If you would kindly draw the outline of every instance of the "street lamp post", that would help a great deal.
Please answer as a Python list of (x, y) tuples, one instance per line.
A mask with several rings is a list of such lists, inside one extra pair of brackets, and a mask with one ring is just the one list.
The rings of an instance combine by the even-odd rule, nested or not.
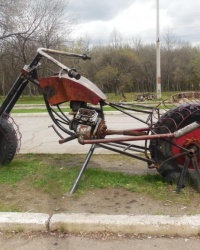
[(157, 1), (157, 16), (156, 20), (157, 24), (157, 32), (156, 49), (156, 91), (157, 99), (160, 99), (161, 97), (161, 75), (160, 58), (160, 35), (159, 18), (159, 0), (155, 0)]

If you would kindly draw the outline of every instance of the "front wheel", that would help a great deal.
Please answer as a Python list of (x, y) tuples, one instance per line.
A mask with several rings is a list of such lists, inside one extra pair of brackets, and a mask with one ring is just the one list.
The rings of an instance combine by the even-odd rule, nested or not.
[(0, 118), (0, 165), (5, 165), (10, 163), (15, 155), (17, 151), (19, 146), (18, 129), (15, 128), (15, 124), (16, 125), (12, 119), (13, 122), (10, 121), (9, 118), (4, 116)]
[[(170, 139), (163, 139), (151, 140), (150, 144), (150, 148), (151, 156), (155, 161), (157, 165), (157, 170), (163, 177), (167, 181), (171, 183), (178, 180), (179, 177), (185, 162), (185, 156), (181, 155), (183, 152), (183, 148), (190, 149), (188, 148), (195, 147), (197, 151), (196, 157), (197, 157), (198, 166), (200, 169), (200, 128), (198, 128), (193, 131), (184, 135), (177, 139), (176, 138)], [(153, 132), (157, 134), (161, 134), (172, 133), (196, 121), (199, 122), (200, 120), (200, 104), (194, 104), (183, 104), (166, 112), (154, 126)], [(192, 163), (190, 163), (188, 171), (189, 176), (194, 180), (196, 178), (194, 169)], [(173, 158), (170, 160), (168, 159)]]

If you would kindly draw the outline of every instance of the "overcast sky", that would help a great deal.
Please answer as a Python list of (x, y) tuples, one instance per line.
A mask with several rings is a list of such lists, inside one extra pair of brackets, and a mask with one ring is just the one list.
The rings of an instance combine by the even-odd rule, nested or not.
[[(156, 42), (156, 4), (157, 0), (69, 0), (68, 8), (68, 13), (72, 14), (76, 17), (77, 21), (76, 29), (74, 33), (74, 38), (89, 36), (92, 43), (104, 43), (109, 42), (110, 36), (113, 30), (116, 29), (122, 36), (125, 41), (129, 41), (133, 38), (141, 38), (143, 42)], [(159, 0), (160, 4), (160, 38), (169, 30), (182, 40), (194, 43), (200, 43), (200, 0)]]

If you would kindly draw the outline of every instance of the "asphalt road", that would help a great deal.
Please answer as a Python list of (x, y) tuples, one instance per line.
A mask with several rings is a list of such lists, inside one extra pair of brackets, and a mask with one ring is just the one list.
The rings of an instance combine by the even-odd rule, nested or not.
[[(72, 141), (63, 144), (59, 144), (58, 141), (60, 139), (56, 133), (54, 132), (53, 127), (48, 127), (54, 123), (49, 116), (45, 115), (40, 115), (36, 114), (30, 116), (24, 115), (26, 116), (14, 115), (12, 116), (17, 124), (22, 135), (21, 146), (20, 153), (73, 153), (83, 154), (88, 152), (90, 145), (80, 145), (76, 139)], [(107, 114), (105, 119), (108, 129), (127, 129), (145, 127), (145, 124), (139, 121), (128, 116), (121, 114), (115, 115), (111, 115)], [(112, 152), (101, 148), (97, 148), (94, 153), (100, 154), (103, 153), (114, 153)], [(141, 119), (146, 119), (145, 115), (141, 114), (136, 115)], [(139, 141), (134, 144), (140, 145), (144, 145), (144, 141)], [(64, 138), (68, 136), (61, 132)], [(114, 137), (119, 137), (118, 135)]]

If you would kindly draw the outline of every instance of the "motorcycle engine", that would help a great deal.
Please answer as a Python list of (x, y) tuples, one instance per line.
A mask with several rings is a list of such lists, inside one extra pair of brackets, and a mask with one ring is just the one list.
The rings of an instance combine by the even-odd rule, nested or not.
[(83, 108), (79, 108), (70, 124), (70, 129), (75, 131), (77, 135), (83, 137), (83, 139), (97, 139), (104, 138), (107, 127), (106, 127), (104, 119), (101, 117), (100, 113), (96, 111), (97, 110), (90, 108), (87, 107)]

